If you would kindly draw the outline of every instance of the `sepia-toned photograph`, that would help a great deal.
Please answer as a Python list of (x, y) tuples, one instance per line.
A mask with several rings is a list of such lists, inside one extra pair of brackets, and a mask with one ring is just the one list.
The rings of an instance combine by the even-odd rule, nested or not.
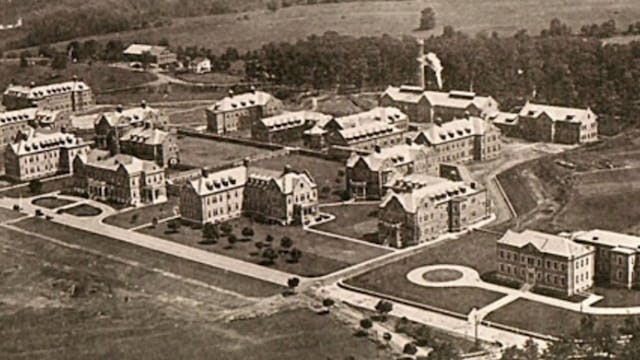
[(640, 17), (640, 0), (0, 0), (0, 359), (257, 360), (640, 360)]

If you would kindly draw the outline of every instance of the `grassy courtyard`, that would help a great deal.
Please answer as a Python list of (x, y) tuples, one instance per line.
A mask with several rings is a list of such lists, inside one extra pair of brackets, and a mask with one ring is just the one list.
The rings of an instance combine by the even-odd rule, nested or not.
[[(144, 233), (235, 258), (254, 263), (260, 263), (264, 260), (256, 246), (258, 242), (265, 244), (268, 234), (274, 238), (271, 247), (278, 251), (282, 250), (281, 241), (282, 237), (288, 237), (293, 240), (292, 248), (299, 249), (302, 253), (301, 259), (297, 262), (290, 262), (286, 253), (281, 252), (278, 258), (272, 266), (277, 269), (307, 277), (321, 276), (360, 262), (385, 254), (387, 250), (374, 247), (363, 244), (336, 239), (307, 232), (301, 228), (292, 226), (284, 227), (277, 225), (269, 225), (253, 222), (247, 218), (239, 218), (229, 222), (233, 227), (233, 232), (239, 240), (235, 244), (230, 244), (227, 238), (221, 238), (215, 243), (204, 241), (201, 230), (183, 226), (176, 232), (169, 230), (166, 222), (154, 228), (150, 227), (139, 230)], [(240, 233), (246, 226), (254, 230), (254, 235), (248, 239)]]
[[(342, 163), (308, 156), (293, 154), (285, 156), (281, 156), (252, 163), (253, 166), (277, 170), (282, 170), (285, 165), (289, 165), (298, 170), (307, 170), (314, 178), (318, 186), (318, 190), (320, 195), (320, 202), (332, 202), (341, 200), (340, 194), (345, 191), (345, 187), (344, 164)], [(328, 192), (323, 191), (323, 188), (327, 188)]]
[(102, 212), (102, 210), (93, 206), (86, 204), (80, 204), (63, 210), (64, 213), (79, 217), (92, 217), (100, 215)]
[(46, 236), (52, 237), (67, 243), (80, 246), (112, 255), (135, 261), (149, 267), (161, 269), (189, 278), (195, 279), (215, 286), (252, 296), (270, 296), (278, 293), (283, 289), (276, 285), (201, 264), (144, 248), (101, 235), (81, 230), (39, 218), (29, 218), (13, 224), (22, 229)]
[(519, 168), (515, 167), (497, 175), (497, 179), (502, 187), (514, 209), (519, 216), (523, 215), (534, 209), (537, 205), (536, 199), (532, 193), (525, 178)]
[(151, 223), (155, 217), (160, 221), (166, 218), (176, 216), (175, 208), (179, 206), (179, 197), (169, 196), (167, 202), (160, 204), (127, 209), (115, 215), (109, 216), (103, 221), (108, 224), (128, 229)]
[(53, 209), (69, 205), (76, 201), (65, 199), (60, 198), (53, 196), (45, 196), (47, 197), (42, 197), (34, 200), (31, 202), (35, 205), (43, 207), (50, 209)]
[(411, 283), (405, 278), (408, 272), (418, 267), (436, 264), (455, 264), (469, 266), (483, 273), (495, 270), (495, 243), (497, 236), (479, 231), (475, 231), (454, 240), (449, 240), (419, 252), (409, 257), (371, 271), (348, 280), (347, 283), (360, 287), (422, 303), (466, 315), (472, 308), (484, 306), (500, 298), (503, 294), (477, 288), (429, 288)]
[(247, 157), (255, 155), (269, 151), (269, 150), (238, 144), (188, 136), (179, 136), (177, 142), (181, 151), (181, 163), (197, 167), (210, 166), (218, 166), (224, 164), (242, 160)]
[(326, 207), (322, 208), (322, 212), (332, 214), (336, 216), (335, 220), (314, 227), (316, 229), (355, 238), (373, 242), (377, 242), (377, 216), (378, 206), (374, 204), (359, 205), (345, 205)]

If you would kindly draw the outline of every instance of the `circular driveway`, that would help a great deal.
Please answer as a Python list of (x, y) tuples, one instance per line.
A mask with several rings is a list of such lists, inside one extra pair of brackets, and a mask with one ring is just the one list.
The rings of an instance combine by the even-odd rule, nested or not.
[[(480, 277), (477, 271), (468, 267), (456, 265), (434, 265), (419, 267), (409, 272), (406, 277), (411, 282), (418, 285), (429, 287), (453, 287), (478, 286), (481, 282)], [(459, 274), (456, 278), (448, 280), (434, 279), (438, 276), (431, 276), (432, 280), (429, 280), (429, 273), (436, 274), (439, 272), (446, 272), (450, 274), (455, 273)]]

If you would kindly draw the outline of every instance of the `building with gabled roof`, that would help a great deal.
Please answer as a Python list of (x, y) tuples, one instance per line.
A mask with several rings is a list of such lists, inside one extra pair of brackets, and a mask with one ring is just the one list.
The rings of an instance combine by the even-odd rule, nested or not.
[(147, 123), (142, 127), (135, 127), (128, 130), (119, 138), (120, 152), (134, 156), (144, 160), (154, 161), (161, 166), (173, 166), (179, 164), (179, 148), (177, 142), (177, 137), (174, 131), (167, 131), (154, 128), (151, 123)]
[(41, 128), (53, 131), (60, 131), (67, 128), (69, 124), (68, 121), (62, 112), (56, 111), (41, 110), (36, 108), (27, 108), (16, 110), (0, 112), (0, 146), (4, 146), (16, 140), (16, 136), (20, 133), (27, 133), (33, 128)]
[(252, 125), (260, 119), (277, 115), (283, 112), (283, 105), (282, 101), (265, 92), (253, 89), (249, 92), (235, 95), (231, 90), (228, 96), (216, 102), (211, 106), (206, 109), (207, 121), (207, 131), (219, 134), (230, 133), (240, 131), (250, 130)]
[(521, 110), (518, 116), (518, 127), (521, 135), (525, 140), (569, 144), (581, 144), (596, 141), (598, 138), (598, 126), (597, 117), (590, 108), (584, 109), (536, 104), (527, 102)]
[(497, 243), (498, 276), (507, 279), (554, 291), (570, 296), (585, 291), (593, 286), (595, 258), (595, 251), (593, 247), (577, 243), (569, 238), (530, 230), (526, 230), (520, 233), (509, 230)]
[(145, 55), (149, 56), (152, 63), (160, 67), (165, 67), (169, 65), (177, 63), (177, 55), (164, 46), (151, 45), (145, 44), (131, 44), (124, 50), (123, 55), (126, 61), (135, 62), (143, 62)]
[(245, 165), (213, 172), (204, 171), (201, 177), (188, 181), (181, 191), (180, 198), (180, 206), (182, 218), (187, 221), (199, 224), (223, 222), (240, 216), (244, 214), (262, 222), (271, 222), (287, 225), (294, 223), (301, 224), (307, 223), (318, 215), (318, 195), (316, 182), (307, 171), (296, 171), (289, 167), (285, 167), (284, 171), (250, 168)]
[(10, 179), (16, 181), (28, 181), (47, 177), (59, 174), (72, 172), (72, 162), (76, 155), (84, 154), (89, 151), (89, 144), (71, 134), (59, 132), (41, 132), (30, 129), (24, 133), (19, 133), (14, 141), (6, 145), (5, 152), (5, 175)]
[(472, 116), (480, 117), (484, 118), (498, 111), (498, 104), (492, 97), (478, 96), (475, 92), (459, 91), (453, 90), (448, 92), (434, 91), (425, 91), (422, 87), (404, 85), (399, 87), (389, 86), (383, 93), (379, 102), (381, 106), (391, 106), (396, 107), (408, 115), (409, 121), (414, 122), (426, 123), (447, 122), (457, 118)]
[[(74, 174), (74, 191), (100, 201), (127, 206), (136, 206), (144, 204), (159, 204), (167, 201), (167, 197), (164, 168), (151, 161), (143, 160), (130, 155), (120, 154), (108, 157), (94, 156), (90, 154), (83, 154), (75, 157), (73, 162)], [(105, 151), (98, 150), (101, 154)]]
[(439, 162), (469, 163), (475, 161), (482, 161), (496, 158), (501, 155), (502, 146), (500, 138), (500, 130), (488, 121), (477, 117), (470, 117), (468, 118), (458, 119), (442, 124), (434, 124), (423, 130), (414, 138), (414, 142), (428, 147), (434, 149), (438, 156)]
[(205, 57), (197, 57), (189, 61), (189, 70), (192, 72), (196, 74), (201, 74), (208, 73), (212, 71), (212, 65), (210, 59)]
[(591, 246), (595, 249), (595, 279), (597, 283), (631, 288), (640, 285), (640, 241), (640, 237), (636, 236), (604, 230), (595, 230), (576, 232), (572, 237), (575, 242)]
[(458, 232), (466, 229), (470, 226), (490, 216), (491, 206), (486, 189), (480, 186), (475, 182), (453, 181), (444, 177), (438, 177), (425, 174), (411, 174), (400, 178), (388, 185), (386, 194), (379, 206), (378, 217), (379, 242), (396, 247), (404, 247), (432, 240), (447, 232)]
[(413, 173), (437, 175), (439, 170), (439, 166), (433, 151), (423, 146), (407, 141), (407, 143), (384, 148), (376, 147), (372, 153), (364, 155), (353, 153), (346, 162), (346, 182), (347, 190), (351, 198), (360, 199), (381, 199), (384, 195), (387, 186), (399, 178)]
[(256, 140), (264, 142), (281, 143), (291, 143), (302, 139), (303, 133), (308, 130), (319, 124), (323, 124), (331, 120), (332, 117), (318, 112), (308, 111), (297, 111), (295, 112), (287, 112), (277, 115), (260, 119), (251, 125), (251, 137)]
[(96, 146), (101, 149), (106, 149), (118, 139), (128, 132), (131, 128), (141, 128), (147, 125), (157, 129), (165, 129), (168, 125), (169, 119), (165, 112), (149, 106), (143, 101), (140, 106), (125, 109), (120, 105), (113, 111), (103, 112), (96, 117), (94, 124)]
[(85, 82), (74, 79), (75, 80), (65, 82), (36, 86), (34, 82), (27, 86), (10, 84), (3, 94), (2, 102), (7, 110), (14, 110), (33, 107), (43, 110), (69, 112), (76, 112), (88, 110), (95, 105), (95, 100), (91, 89)]

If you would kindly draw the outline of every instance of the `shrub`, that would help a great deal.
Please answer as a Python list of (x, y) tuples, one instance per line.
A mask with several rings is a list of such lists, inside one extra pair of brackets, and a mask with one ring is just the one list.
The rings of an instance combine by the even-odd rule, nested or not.
[(403, 351), (403, 353), (406, 354), (410, 355), (414, 355), (416, 354), (418, 349), (417, 348), (413, 343), (408, 343), (404, 346)]
[(329, 298), (324, 298), (322, 302), (323, 306), (328, 307), (334, 306), (335, 302), (333, 299)]
[(246, 237), (252, 237), (254, 234), (254, 230), (252, 228), (246, 227), (242, 229), (242, 235)]

